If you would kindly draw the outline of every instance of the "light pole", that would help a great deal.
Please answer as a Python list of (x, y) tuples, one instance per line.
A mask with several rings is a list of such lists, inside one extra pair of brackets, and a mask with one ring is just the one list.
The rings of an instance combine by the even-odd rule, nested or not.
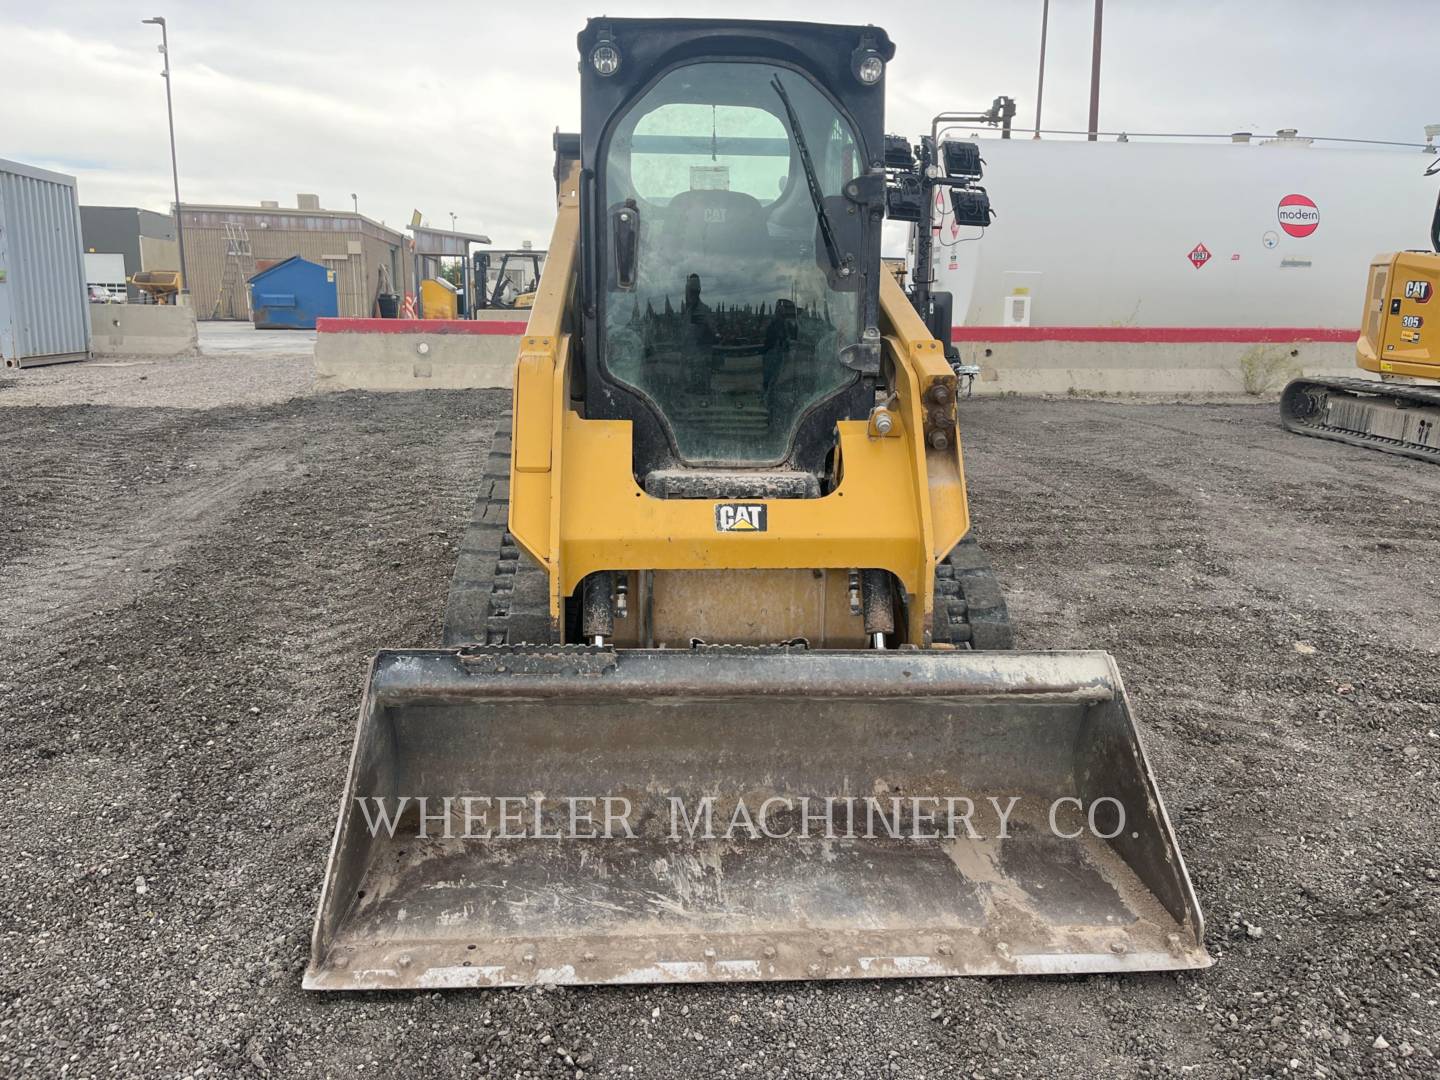
[(452, 232), (454, 232), (456, 224), (457, 216), (454, 212), (448, 212), (452, 222)]
[(1034, 139), (1040, 139), (1041, 123), (1041, 113), (1043, 98), (1044, 70), (1045, 68), (1048, 26), (1048, 11), (1050, 4), (1050, 0), (1043, 0), (1041, 37), (1040, 42), (1039, 70), (1037, 90)]
[(164, 58), (164, 69), (161, 76), (165, 79), (170, 146), (172, 163), (172, 179), (174, 187), (176, 232), (180, 267), (180, 295), (188, 293), (188, 276), (186, 268), (180, 196), (178, 184), (178, 168), (176, 155), (168, 46), (168, 35), (165, 17), (154, 17), (142, 20), (142, 24), (155, 24), (161, 28), (162, 40), (159, 50)]
[(1103, 6), (1103, 0), (1095, 0), (1092, 51), (1092, 65), (1089, 110), (1088, 141), (1096, 141), (1098, 137), (1101, 51)]
[(355, 193), (351, 193), (351, 195), (354, 211), (358, 216), (358, 197)]

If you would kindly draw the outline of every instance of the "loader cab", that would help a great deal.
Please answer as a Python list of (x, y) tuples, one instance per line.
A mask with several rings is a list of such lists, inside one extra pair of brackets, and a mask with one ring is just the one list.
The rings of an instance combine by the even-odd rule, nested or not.
[(882, 160), (884, 68), (894, 48), (879, 28), (715, 20), (597, 20), (579, 35), (582, 86), (581, 187), (583, 354), (574, 391), (588, 417), (632, 420), (634, 477), (650, 493), (672, 498), (748, 493), (755, 474), (783, 478), (765, 493), (801, 497), (823, 494), (837, 420), (865, 418), (882, 380), (877, 312), (884, 185)]

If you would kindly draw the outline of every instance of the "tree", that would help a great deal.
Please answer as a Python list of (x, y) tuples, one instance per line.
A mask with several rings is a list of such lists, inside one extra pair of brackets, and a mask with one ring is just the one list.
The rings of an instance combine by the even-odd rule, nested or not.
[(448, 282), (457, 289), (464, 288), (462, 260), (456, 259), (451, 259), (440, 262), (439, 277)]

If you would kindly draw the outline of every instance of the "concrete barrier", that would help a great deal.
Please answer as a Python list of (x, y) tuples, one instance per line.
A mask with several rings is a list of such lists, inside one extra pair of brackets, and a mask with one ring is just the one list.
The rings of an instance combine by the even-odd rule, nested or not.
[[(974, 389), (976, 394), (1211, 395), (1273, 395), (1295, 375), (1354, 375), (1356, 330), (1328, 328), (1177, 327), (955, 327), (952, 335), (963, 361), (982, 368)], [(447, 321), (320, 319), (315, 353), (318, 389), (397, 389), (509, 387), (520, 338), (526, 328), (520, 312), (486, 312), (483, 319)]]
[(1301, 375), (1354, 375), (1357, 331), (1328, 328), (1176, 327), (965, 327), (955, 327), (952, 334), (963, 362), (978, 365), (982, 371), (975, 384), (976, 394), (1222, 395), (1231, 394), (1273, 395), (1291, 378)]
[(193, 355), (198, 349), (198, 335), (195, 311), (189, 306), (145, 304), (90, 304), (91, 350), (93, 356), (123, 356), (172, 357)]
[(315, 357), (317, 390), (406, 390), (510, 387), (520, 339), (528, 313), (523, 311), (484, 312), (475, 320), (318, 319)]

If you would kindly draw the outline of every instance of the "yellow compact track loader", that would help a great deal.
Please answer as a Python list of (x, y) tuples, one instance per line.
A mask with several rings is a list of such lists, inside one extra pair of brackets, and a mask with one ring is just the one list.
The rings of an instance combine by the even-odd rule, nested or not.
[(1440, 384), (1440, 353), (1435, 344), (1440, 325), (1440, 235), (1440, 206), (1438, 202), (1431, 235), (1436, 252), (1406, 251), (1379, 256), (1371, 262), (1361, 336), (1357, 344), (1357, 365), (1380, 378), (1300, 378), (1289, 383), (1281, 395), (1282, 424), (1291, 431), (1373, 448), (1440, 464)]
[(443, 648), (381, 652), (370, 673), (304, 985), (323, 990), (1141, 971), (1206, 967), (1201, 915), (1111, 657), (1101, 652), (1015, 652), (1002, 593), (971, 532), (957, 428), (957, 374), (879, 255), (887, 188), (882, 89), (894, 47), (880, 28), (731, 21), (599, 19), (581, 32), (582, 132), (556, 138), (557, 224), (514, 374), (513, 420), (498, 435), (451, 589)]

